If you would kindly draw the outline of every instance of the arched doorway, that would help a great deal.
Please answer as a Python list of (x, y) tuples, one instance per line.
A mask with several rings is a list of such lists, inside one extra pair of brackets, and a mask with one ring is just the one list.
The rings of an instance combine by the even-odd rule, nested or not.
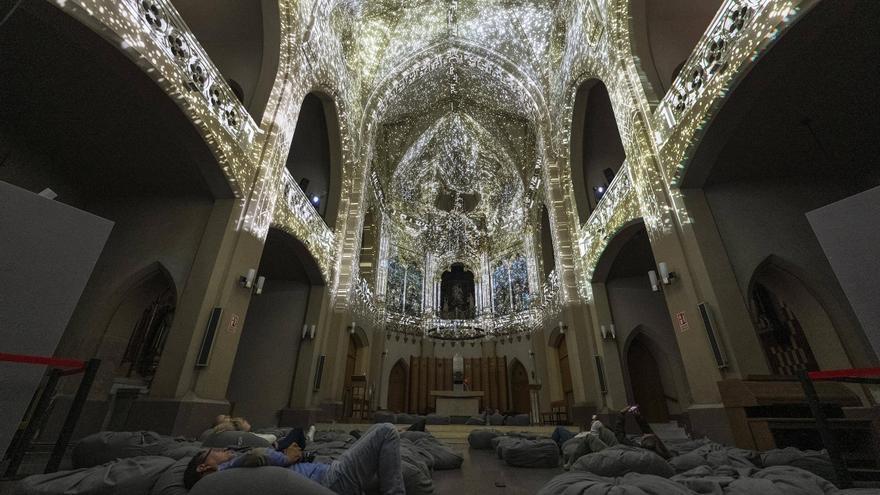
[(847, 357), (836, 326), (825, 310), (822, 303), (785, 262), (772, 256), (757, 268), (749, 287), (749, 308), (755, 328), (771, 373), (782, 375), (793, 375), (799, 370), (837, 369), (851, 367), (851, 363)]
[(669, 410), (667, 404), (667, 395), (664, 388), (660, 367), (645, 338), (641, 335), (637, 335), (630, 343), (626, 356), (632, 397), (635, 403), (639, 405), (643, 417), (649, 422), (668, 422), (670, 418)]
[(600, 80), (592, 79), (581, 84), (576, 94), (572, 120), (571, 153), (570, 157), (572, 180), (579, 221), (581, 224), (585, 222), (602, 197), (626, 158), (612, 104), (607, 87)]
[[(303, 244), (289, 234), (275, 228), (270, 228), (258, 269), (258, 275), (266, 277), (262, 293), (252, 295), (240, 338), (226, 395), (233, 404), (234, 414), (248, 418), (253, 424), (268, 425), (277, 424), (279, 411), (290, 407), (300, 348), (302, 343), (302, 329), (306, 321), (311, 299), (315, 292), (322, 289), (323, 283), (318, 266)], [(260, 377), (260, 387), (254, 387), (254, 377)]]
[(335, 226), (338, 206), (341, 190), (342, 173), (338, 115), (333, 100), (329, 97), (313, 92), (306, 95), (301, 106), (286, 164), (287, 171), (331, 229)]
[(408, 383), (408, 379), (409, 373), (406, 365), (402, 359), (399, 359), (392, 368), (389, 377), (387, 404), (387, 409), (396, 413), (403, 413), (407, 411)]
[(561, 390), (563, 395), (563, 399), (569, 413), (574, 402), (573, 387), (567, 344), (565, 335), (561, 335), (557, 348), (558, 364), (560, 372), (561, 384)]
[(517, 359), (513, 359), (510, 369), (511, 404), (513, 411), (519, 414), (529, 414), (531, 409), (530, 400), (529, 378), (528, 373), (524, 365)]

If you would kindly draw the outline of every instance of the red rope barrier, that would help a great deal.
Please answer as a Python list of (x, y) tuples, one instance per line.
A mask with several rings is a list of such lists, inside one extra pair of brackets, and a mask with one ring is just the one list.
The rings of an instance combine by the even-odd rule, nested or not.
[(852, 369), (823, 371), (815, 371), (807, 373), (811, 380), (818, 380), (840, 378), (857, 378), (880, 377), (880, 368), (863, 368), (859, 369)]
[(43, 365), (61, 368), (77, 368), (81, 370), (85, 368), (86, 362), (79, 360), (60, 358), (16, 354), (0, 353), (0, 361), (27, 364)]

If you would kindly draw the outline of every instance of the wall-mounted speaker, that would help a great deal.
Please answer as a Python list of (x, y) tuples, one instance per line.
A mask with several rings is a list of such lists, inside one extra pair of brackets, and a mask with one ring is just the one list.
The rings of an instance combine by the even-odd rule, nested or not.
[(208, 365), (208, 361), (210, 354), (216, 335), (216, 331), (221, 318), (222, 308), (218, 307), (214, 307), (209, 318), (195, 365), (197, 367), (204, 367)]
[(313, 390), (317, 392), (320, 388), (322, 377), (323, 369), (325, 361), (326, 355), (322, 355), (319, 356), (315, 372), (314, 383)]
[(597, 355), (594, 355), (598, 379), (599, 379), (600, 389), (602, 394), (607, 394), (607, 384), (603, 366), (601, 356)]
[(699, 311), (716, 363), (719, 368), (724, 368), (728, 366), (728, 362), (721, 342), (718, 336), (710, 308), (707, 303), (703, 302), (698, 304)]

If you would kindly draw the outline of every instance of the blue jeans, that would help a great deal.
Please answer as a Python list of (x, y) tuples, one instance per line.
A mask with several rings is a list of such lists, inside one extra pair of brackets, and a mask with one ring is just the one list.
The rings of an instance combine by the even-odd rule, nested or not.
[(405, 491), (401, 468), (400, 437), (394, 426), (388, 423), (382, 423), (373, 426), (349, 449), (336, 461), (331, 464), (322, 482), (324, 486), (339, 494), (358, 494), (373, 485), (378, 475), (379, 492), (382, 495), (405, 495)]
[(551, 435), (552, 440), (561, 448), (564, 443), (576, 435), (566, 428), (561, 426), (557, 426)]

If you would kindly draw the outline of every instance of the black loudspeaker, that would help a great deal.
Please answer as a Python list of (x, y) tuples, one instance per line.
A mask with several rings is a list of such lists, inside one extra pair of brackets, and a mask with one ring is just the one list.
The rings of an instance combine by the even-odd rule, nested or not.
[(299, 186), (301, 190), (302, 190), (305, 194), (307, 190), (310, 183), (310, 180), (307, 178), (302, 178), (299, 182)]
[(595, 362), (600, 386), (601, 394), (607, 394), (607, 386), (605, 374), (603, 365), (601, 360), (601, 356), (597, 355), (594, 355)]
[(314, 391), (319, 391), (321, 383), (324, 364), (326, 355), (320, 355), (318, 359), (317, 368), (316, 366), (314, 381), (314, 388), (313, 386)]
[(216, 334), (216, 330), (220, 321), (222, 310), (220, 307), (214, 307), (209, 318), (195, 365), (197, 367), (203, 367), (207, 366), (209, 357)]
[(719, 368), (724, 368), (728, 366), (728, 362), (721, 343), (716, 332), (715, 327), (709, 306), (705, 302), (697, 304), (700, 314), (716, 363)]

